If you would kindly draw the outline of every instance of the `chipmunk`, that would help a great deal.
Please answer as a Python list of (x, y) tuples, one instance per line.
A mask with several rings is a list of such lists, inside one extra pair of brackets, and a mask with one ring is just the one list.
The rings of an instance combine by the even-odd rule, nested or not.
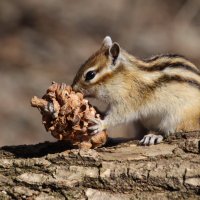
[(90, 96), (104, 101), (109, 104), (109, 108), (103, 120), (90, 119), (95, 123), (90, 129), (97, 133), (110, 127), (133, 120), (138, 120), (149, 130), (149, 134), (145, 135), (139, 144), (148, 145), (160, 143), (164, 138), (176, 132), (200, 130), (200, 72), (196, 66), (188, 60), (181, 56), (168, 54), (151, 57), (150, 59), (144, 60), (138, 59), (131, 55), (121, 48), (119, 44), (115, 42), (113, 43), (111, 37), (105, 37), (99, 50), (90, 57), (80, 68), (75, 77), (72, 85), (74, 90), (82, 92), (86, 96)]

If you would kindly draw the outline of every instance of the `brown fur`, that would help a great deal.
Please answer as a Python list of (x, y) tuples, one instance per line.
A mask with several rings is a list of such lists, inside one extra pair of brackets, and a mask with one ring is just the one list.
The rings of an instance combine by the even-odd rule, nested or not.
[[(200, 99), (200, 72), (196, 66), (188, 60), (181, 56), (168, 54), (154, 57), (146, 60), (141, 60), (129, 54), (125, 50), (120, 49), (121, 53), (117, 62), (113, 64), (109, 52), (109, 47), (103, 46), (82, 65), (75, 78), (73, 85), (77, 85), (79, 89), (83, 89), (94, 96), (104, 100), (116, 108), (107, 117), (107, 123), (116, 124), (124, 120), (124, 118), (128, 119), (130, 114), (137, 112), (142, 107), (144, 110), (148, 106), (147, 113), (151, 109), (157, 106), (158, 107), (156, 112), (160, 112), (159, 107), (163, 109), (162, 104), (166, 106), (165, 108), (167, 111), (167, 106), (171, 107), (173, 104), (180, 106), (184, 102), (184, 98), (188, 100), (191, 95), (192, 99), (196, 93), (197, 95), (197, 99)], [(191, 104), (185, 104), (193, 106), (190, 108), (185, 107), (179, 123), (177, 124), (176, 131), (187, 131), (200, 129), (200, 102), (191, 100)], [(90, 82), (85, 82), (83, 78), (84, 73), (92, 67), (96, 69), (97, 75), (95, 80)], [(163, 99), (158, 95), (166, 95), (165, 99)], [(182, 91), (176, 93), (176, 88)], [(192, 93), (187, 95), (184, 91), (190, 92)], [(158, 99), (162, 99), (163, 102), (158, 102)], [(150, 117), (154, 115), (154, 113), (150, 113)], [(174, 94), (169, 94), (171, 90)], [(181, 98), (180, 105), (178, 99)], [(173, 103), (168, 105), (168, 101)], [(178, 112), (180, 112), (180, 108), (177, 108)], [(178, 98), (177, 95), (183, 95)]]

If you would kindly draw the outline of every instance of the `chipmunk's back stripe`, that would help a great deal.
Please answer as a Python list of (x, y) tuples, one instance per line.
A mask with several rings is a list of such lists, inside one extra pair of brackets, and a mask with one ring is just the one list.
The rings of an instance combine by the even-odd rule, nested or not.
[(188, 71), (192, 72), (200, 76), (200, 71), (197, 69), (189, 65), (185, 64), (181, 62), (169, 63), (171, 62), (165, 62), (161, 63), (159, 65), (159, 63), (152, 66), (151, 67), (139, 66), (139, 70), (140, 69), (144, 71), (152, 72), (165, 70), (167, 68), (171, 68), (184, 69)]
[(184, 56), (176, 54), (160, 54), (162, 55), (157, 55), (147, 59), (144, 59), (142, 60), (148, 63), (155, 61), (161, 58), (184, 58)]
[(193, 79), (184, 78), (178, 75), (164, 75), (162, 76), (155, 81), (149, 88), (149, 89), (154, 90), (159, 87), (161, 87), (169, 83), (175, 82), (180, 83), (185, 83), (200, 90), (200, 83), (197, 81)]

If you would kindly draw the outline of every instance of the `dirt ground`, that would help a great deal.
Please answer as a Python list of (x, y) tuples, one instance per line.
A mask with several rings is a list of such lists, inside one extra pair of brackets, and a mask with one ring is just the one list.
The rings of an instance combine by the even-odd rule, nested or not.
[[(52, 81), (71, 83), (79, 66), (99, 47), (102, 40), (108, 34), (125, 49), (136, 56), (142, 58), (161, 53), (176, 53), (184, 55), (191, 60), (198, 66), (200, 66), (200, 1), (196, 0), (167, 0), (163, 1), (155, 0), (148, 1), (142, 0), (111, 0), (107, 1), (95, 0), (97, 1), (87, 0), (83, 1), (79, 0), (74, 1), (70, 0), (31, 0), (27, 1), (21, 0), (0, 0), (0, 83), (1, 87), (0, 102), (0, 146), (4, 145), (29, 144), (46, 141), (54, 141), (51, 135), (46, 132), (41, 122), (41, 117), (38, 111), (30, 107), (30, 100), (33, 95), (42, 96)], [(111, 136), (131, 136), (133, 131), (127, 131), (127, 129), (122, 128), (117, 131), (112, 131)]]

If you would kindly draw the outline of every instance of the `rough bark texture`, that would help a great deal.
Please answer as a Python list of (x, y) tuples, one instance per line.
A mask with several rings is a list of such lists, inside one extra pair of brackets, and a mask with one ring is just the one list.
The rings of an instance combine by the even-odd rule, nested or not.
[(0, 151), (0, 199), (35, 199), (39, 200), (48, 199), (86, 199), (90, 200), (109, 199), (109, 200), (116, 199), (200, 199), (200, 132), (177, 134), (169, 139), (164, 143), (153, 146), (138, 146), (133, 141), (116, 145), (112, 141), (105, 147), (87, 150), (70, 149), (70, 146), (63, 142), (51, 143), (47, 142), (35, 145), (30, 145), (2, 147)]

